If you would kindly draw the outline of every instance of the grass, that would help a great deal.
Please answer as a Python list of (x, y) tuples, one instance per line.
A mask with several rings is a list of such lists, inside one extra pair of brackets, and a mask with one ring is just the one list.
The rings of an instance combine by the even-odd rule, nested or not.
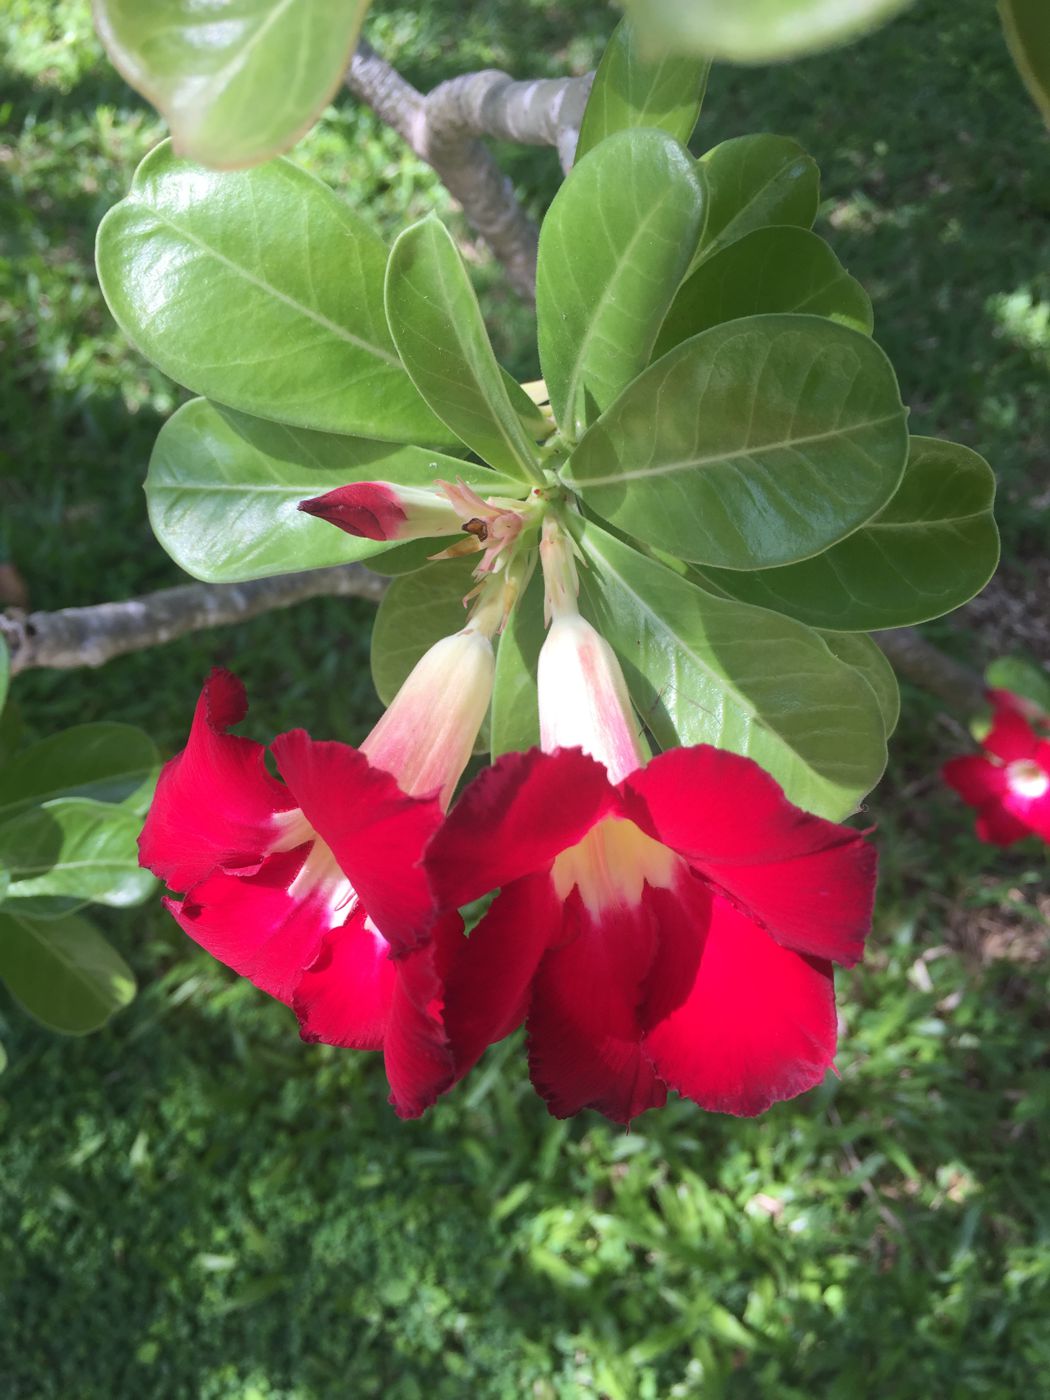
[[(326, 1400), (340, 1396), (779, 1400), (1050, 1396), (1050, 1190), (1045, 1179), (1049, 1024), (1039, 950), (1045, 947), (1045, 853), (1035, 846), (997, 855), (970, 837), (968, 816), (938, 789), (935, 766), (964, 736), (932, 703), (909, 691), (890, 777), (870, 802), (883, 850), (882, 902), (868, 963), (841, 979), (842, 1077), (753, 1123), (735, 1123), (678, 1103), (622, 1133), (593, 1115), (557, 1124), (528, 1089), (517, 1042), (492, 1050), (467, 1085), (417, 1125), (393, 1119), (377, 1059), (301, 1046), (287, 1014), (196, 952), (154, 907), (103, 921), (142, 979), (141, 997), (104, 1032), (84, 1042), (51, 1037), (0, 1001), (0, 1034), (11, 1061), (0, 1083), (1, 1389), (14, 1400), (137, 1395), (233, 1400)], [(1050, 144), (1007, 61), (990, 4), (930, 0), (861, 45), (782, 69), (715, 71), (704, 113), (702, 144), (758, 128), (793, 134), (816, 155), (825, 173), (821, 227), (875, 298), (880, 338), (896, 364), (915, 427), (975, 445), (997, 466), (1009, 566), (1022, 572), (1050, 543), (1050, 504), (1040, 466), (1050, 427), (1047, 234)], [(140, 487), (153, 436), (181, 393), (131, 353), (105, 312), (90, 269), (93, 230), (161, 129), (100, 58), (84, 0), (8, 0), (0, 81), (0, 546), (44, 609), (130, 595), (178, 578), (148, 532)], [(167, 750), (179, 745), (201, 675), (214, 661), (236, 666), (254, 695), (250, 729), (261, 737), (298, 723), (326, 736), (359, 739), (377, 712), (367, 676), (368, 608), (327, 601), (113, 662), (98, 673), (20, 676), (13, 691), (30, 730), (41, 734), (82, 719), (114, 717), (144, 724)], [(612, 19), (601, 3), (440, 4), (380, 6), (372, 37), (421, 86), (468, 67), (505, 66), (523, 75), (589, 66)], [(432, 178), (368, 115), (347, 102), (330, 111), (296, 154), (389, 232), (435, 203), (467, 237)], [(534, 370), (529, 319), (479, 252), (475, 269), (501, 355), (521, 375)], [(509, 170), (537, 213), (556, 187), (550, 152), (505, 151)]]

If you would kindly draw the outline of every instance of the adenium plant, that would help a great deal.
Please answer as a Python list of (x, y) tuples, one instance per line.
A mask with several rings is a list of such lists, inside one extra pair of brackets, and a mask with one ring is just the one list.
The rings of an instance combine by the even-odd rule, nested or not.
[[(114, 315), (140, 350), (195, 394), (161, 429), (145, 486), (158, 541), (191, 575), (220, 582), (358, 560), (392, 576), (373, 628), (372, 671), (387, 712), (359, 749), (293, 732), (273, 741), (274, 777), (258, 743), (231, 734), (247, 705), (238, 681), (220, 672), (205, 683), (185, 749), (165, 767), (141, 840), (142, 859), (173, 891), (168, 907), (191, 938), (294, 1010), (305, 1038), (383, 1052), (395, 1109), (413, 1117), (467, 1073), (487, 1046), (526, 1023), (532, 1081), (557, 1115), (593, 1107), (622, 1122), (678, 1091), (707, 1109), (750, 1115), (818, 1083), (836, 1052), (833, 968), (859, 959), (870, 923), (876, 863), (870, 837), (849, 822), (881, 775), (898, 707), (895, 679), (868, 631), (909, 625), (955, 609), (984, 585), (998, 561), (991, 470), (967, 447), (910, 435), (893, 368), (874, 339), (870, 299), (811, 228), (820, 202), (817, 165), (788, 138), (743, 135), (694, 158), (689, 149), (707, 78), (706, 58), (651, 58), (625, 21), (600, 65), (582, 122), (575, 162), (542, 222), (536, 277), (539, 382), (520, 386), (497, 362), (467, 270), (450, 235), (433, 215), (404, 230), (391, 248), (331, 190), (287, 160), (219, 174), (158, 146), (98, 232), (98, 274)], [(469, 934), (461, 911), (499, 891)], [(457, 797), (472, 752), (492, 758)]]

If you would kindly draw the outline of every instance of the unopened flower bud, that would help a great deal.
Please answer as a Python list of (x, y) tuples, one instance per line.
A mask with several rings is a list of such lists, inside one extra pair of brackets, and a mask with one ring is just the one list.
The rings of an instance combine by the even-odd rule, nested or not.
[(390, 773), (408, 796), (421, 796), (437, 793), (442, 806), (446, 807), (468, 762), (491, 699), (495, 666), (494, 652), (490, 638), (484, 631), (469, 625), (464, 630), (435, 644), (421, 658), (372, 732), (360, 746), (373, 765)]
[(423, 488), (404, 487), (384, 482), (360, 482), (337, 488), (323, 495), (300, 502), (299, 510), (329, 522), (357, 537), (380, 541), (400, 541), (454, 535), (461, 531), (461, 518), (445, 495)]

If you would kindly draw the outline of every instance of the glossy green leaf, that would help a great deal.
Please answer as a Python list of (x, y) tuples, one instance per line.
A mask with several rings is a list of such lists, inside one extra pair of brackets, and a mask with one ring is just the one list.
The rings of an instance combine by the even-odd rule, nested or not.
[(709, 257), (755, 229), (776, 226), (812, 227), (819, 204), (820, 176), (816, 162), (791, 138), (768, 134), (756, 134), (730, 139), (711, 149), (701, 158), (700, 168), (706, 178), (708, 193), (708, 213), (705, 228), (693, 262)]
[(887, 739), (894, 733), (900, 714), (900, 692), (895, 673), (884, 652), (871, 638), (861, 633), (825, 632), (821, 630), (820, 635), (832, 654), (859, 673), (869, 685), (876, 697), (882, 716)]
[(217, 174), (175, 157), (169, 143), (162, 143), (139, 165), (129, 195), (106, 214), (97, 237), (97, 268), (105, 298), (122, 329), (144, 354), (181, 384), (233, 408), (297, 426), (404, 442), (448, 442), (449, 432), (426, 407), (401, 364), (387, 326), (382, 297), (387, 250), (378, 235), (319, 180), (282, 158), (250, 171)]
[(808, 557), (844, 537), (878, 512), (897, 488), (907, 455), (906, 417), (890, 362), (870, 338), (815, 316), (773, 315), (726, 323), (687, 341), (651, 366), (624, 391), (573, 452), (561, 475), (593, 510), (629, 534), (687, 560), (737, 569), (769, 567)]
[(619, 654), (639, 714), (662, 747), (707, 742), (754, 758), (775, 777), (795, 804), (837, 821), (846, 816), (879, 779), (887, 756), (882, 716), (871, 687), (855, 670), (839, 661), (812, 630), (776, 614), (715, 597), (589, 523), (581, 530), (581, 542), (592, 568), (581, 572), (581, 597), (593, 621)]
[(911, 4), (911, 0), (631, 0), (635, 12), (651, 34), (654, 42), (676, 50), (701, 53), (716, 59), (742, 63), (763, 63), (813, 53), (843, 43), (880, 25)]
[[(422, 487), (461, 477), (484, 495), (525, 494), (523, 484), (480, 466), (419, 448), (300, 429), (218, 408), (199, 398), (181, 407), (161, 429), (151, 459), (145, 487), (151, 523), (159, 542), (185, 571), (206, 581), (229, 582), (368, 559), (390, 547), (385, 542), (360, 539), (297, 509), (301, 501), (352, 481), (379, 480)], [(422, 546), (432, 554), (437, 546), (426, 541)]]
[(540, 743), (537, 685), (538, 656), (545, 637), (543, 579), (537, 567), (524, 593), (514, 608), (504, 632), (499, 638), (491, 718), (492, 754), (494, 758), (506, 752), (523, 751)]
[(804, 228), (777, 226), (752, 231), (701, 263), (679, 290), (657, 339), (653, 358), (663, 355), (688, 338), (727, 321), (767, 313), (800, 313), (821, 316), (868, 335), (874, 326), (871, 303), (862, 286), (844, 270), (830, 247), (818, 236)]
[(415, 386), (434, 412), (459, 439), (493, 467), (526, 480), (542, 481), (536, 446), (526, 434), (508, 394), (504, 374), (496, 361), (476, 296), (459, 253), (449, 233), (434, 215), (405, 230), (395, 242), (387, 266), (385, 293), (388, 325), (401, 358)]
[(141, 812), (144, 798), (150, 792), (161, 762), (155, 746), (144, 732), (128, 724), (101, 722), (71, 727), (36, 743), (15, 755), (0, 771), (0, 821), (29, 804), (39, 804), (58, 797), (83, 797), (110, 804), (120, 803), (130, 812)]
[(689, 141), (699, 116), (708, 81), (710, 66), (709, 59), (655, 52), (640, 39), (637, 24), (628, 15), (617, 26), (599, 63), (582, 121), (575, 157), (578, 161), (604, 138), (634, 127), (659, 128), (685, 145)]
[(985, 670), (985, 679), (989, 688), (1005, 690), (1031, 702), (1050, 716), (1050, 673), (1041, 667), (1019, 657), (1001, 657), (993, 661)]
[(1045, 0), (999, 0), (999, 12), (1010, 53), (1026, 87), (1046, 122), (1050, 124), (1050, 8)]
[(569, 438), (576, 438), (647, 363), (656, 335), (688, 265), (701, 230), (705, 206), (703, 190), (692, 161), (677, 141), (659, 131), (637, 129), (610, 136), (574, 167), (557, 194), (544, 221), (540, 237), (537, 282), (538, 339), (541, 364), (556, 422)]
[(858, 530), (820, 555), (783, 568), (753, 572), (712, 571), (717, 582), (739, 599), (781, 611), (818, 628), (859, 632), (910, 625), (938, 617), (962, 605), (985, 586), (998, 564), (998, 534), (992, 510), (996, 480), (981, 456), (959, 444), (914, 436), (901, 485), (883, 510)]
[(253, 165), (288, 148), (311, 126), (337, 90), (347, 68), (369, 0), (238, 0), (220, 6), (185, 0), (93, 0), (96, 26), (110, 58), (127, 82), (156, 106), (171, 126), (175, 148), (185, 156), (219, 169)]
[(90, 902), (121, 908), (139, 903), (149, 895), (154, 883), (152, 876), (138, 865), (137, 838), (142, 826), (141, 817), (119, 806), (84, 798), (60, 798), (22, 812), (0, 824), (0, 863), (9, 873), (8, 901), (29, 900), (34, 917), (54, 917)]
[(380, 603), (372, 633), (371, 661), (374, 684), (383, 704), (389, 704), (416, 663), (431, 645), (465, 626), (468, 615), (462, 601), (474, 586), (470, 575), (479, 558), (475, 555), (459, 560), (441, 561), (395, 579)]
[(85, 1034), (98, 1029), (135, 997), (135, 980), (130, 968), (88, 919), (74, 915), (44, 923), (17, 915), (7, 905), (0, 915), (0, 975), (22, 1007), (47, 1027), (66, 1034)]

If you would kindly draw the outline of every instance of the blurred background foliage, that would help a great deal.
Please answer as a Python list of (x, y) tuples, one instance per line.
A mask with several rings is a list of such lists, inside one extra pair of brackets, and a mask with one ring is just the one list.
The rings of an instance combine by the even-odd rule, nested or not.
[[(531, 1095), (518, 1041), (491, 1050), (470, 1080), (419, 1124), (394, 1120), (378, 1059), (299, 1044), (291, 1015), (209, 961), (154, 907), (99, 917), (144, 989), (133, 1006), (91, 1040), (57, 1039), (0, 1001), (0, 1034), (11, 1060), (0, 1082), (0, 1390), (11, 1400), (135, 1395), (280, 1400), (338, 1397), (773, 1397), (1032, 1397), (1050, 1394), (1050, 1229), (1046, 849), (1035, 844), (995, 853), (970, 835), (970, 814), (939, 787), (938, 763), (967, 742), (962, 722), (908, 689), (891, 771), (868, 805), (884, 853), (881, 904), (867, 965), (841, 978), (841, 1078), (751, 1124), (675, 1104), (624, 1133), (591, 1114), (561, 1125)], [(914, 10), (855, 47), (781, 68), (714, 70), (697, 142), (766, 129), (797, 137), (824, 170), (821, 230), (874, 297), (878, 335), (897, 367), (914, 432), (946, 435), (981, 450), (999, 472), (1005, 569), (960, 632), (943, 623), (926, 630), (975, 664), (1001, 651), (1050, 656), (1050, 392), (1050, 141), (1015, 75), (987, 0), (921, 0)], [(140, 487), (153, 438), (181, 393), (130, 350), (104, 310), (91, 267), (94, 229), (162, 128), (101, 58), (86, 0), (7, 0), (0, 21), (0, 559), (0, 603), (52, 608), (127, 596), (178, 580), (148, 530)], [(318, 736), (360, 740), (378, 711), (366, 669), (370, 608), (328, 600), (79, 673), (27, 673), (12, 688), (29, 737), (103, 717), (145, 725), (165, 753), (181, 744), (201, 678), (212, 663), (234, 666), (254, 697), (247, 730), (259, 738), (301, 723)], [(595, 0), (388, 3), (369, 22), (372, 42), (421, 88), (464, 70), (495, 65), (521, 76), (583, 71), (594, 63), (616, 15)], [(499, 353), (521, 377), (535, 375), (530, 320), (431, 177), (370, 114), (343, 98), (294, 153), (389, 233), (434, 206), (448, 219), (472, 263)], [(523, 197), (539, 215), (559, 179), (550, 151), (500, 152)]]

